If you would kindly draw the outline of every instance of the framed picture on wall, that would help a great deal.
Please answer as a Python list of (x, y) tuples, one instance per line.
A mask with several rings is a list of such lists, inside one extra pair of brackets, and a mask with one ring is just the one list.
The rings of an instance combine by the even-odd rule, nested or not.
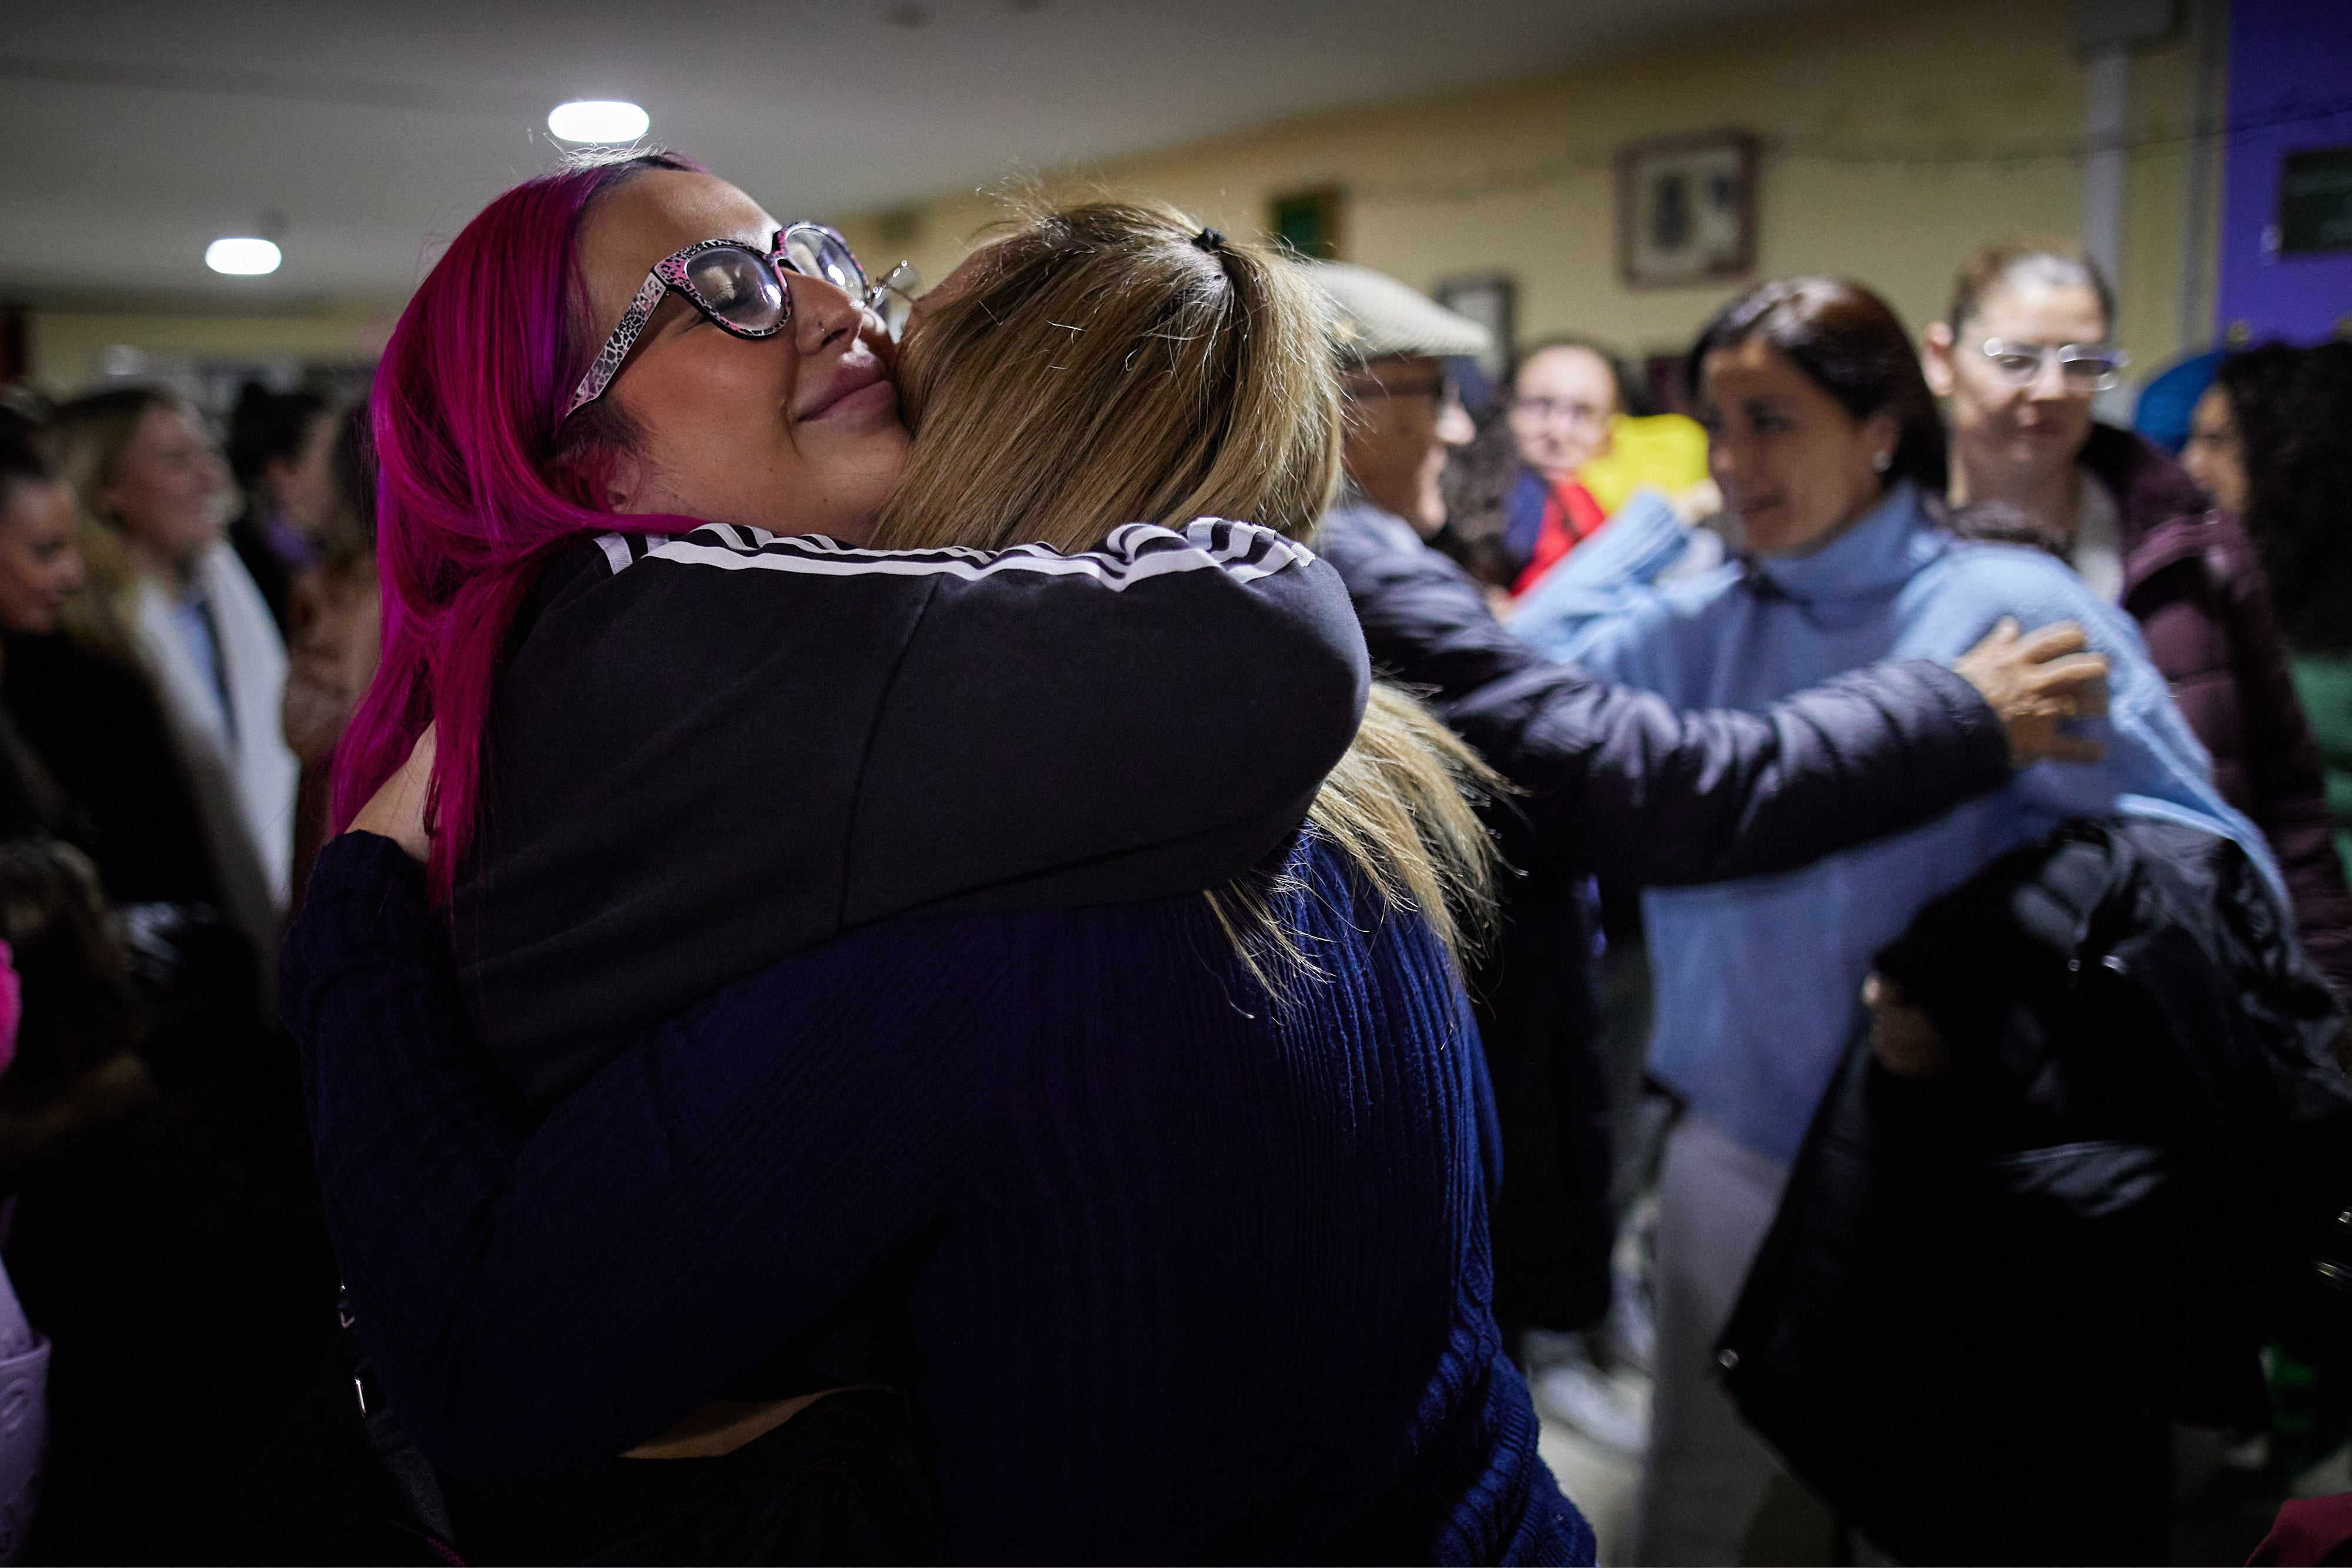
[(1271, 202), (1270, 226), (1276, 238), (1308, 258), (1323, 260), (1338, 259), (1340, 246), (1341, 194), (1336, 188), (1320, 188), (1276, 195)]
[(1489, 350), (1479, 358), (1480, 367), (1489, 378), (1500, 378), (1508, 365), (1515, 340), (1515, 282), (1508, 275), (1492, 274), (1448, 279), (1436, 284), (1432, 296), (1441, 305), (1487, 328), (1493, 339)]
[(2352, 251), (2352, 145), (2286, 153), (2281, 163), (2275, 249), (2289, 256)]
[(1722, 131), (1629, 143), (1617, 153), (1618, 253), (1621, 276), (1629, 287), (1654, 287), (1712, 284), (1747, 275), (1755, 266), (1757, 244), (1757, 144), (1753, 135)]

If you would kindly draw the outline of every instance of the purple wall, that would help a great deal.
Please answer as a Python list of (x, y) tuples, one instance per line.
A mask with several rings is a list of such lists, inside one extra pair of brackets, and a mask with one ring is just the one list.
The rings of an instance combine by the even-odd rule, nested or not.
[(2283, 257), (2265, 251), (2265, 235), (2275, 220), (2280, 159), (2287, 152), (2352, 144), (2352, 109), (2293, 123), (2254, 128), (2252, 122), (2352, 101), (2352, 0), (2230, 0), (2229, 122), (2245, 129), (2233, 135), (2225, 149), (2215, 327), (2218, 342), (2232, 322), (2247, 322), (2255, 341), (2276, 336), (2306, 342), (2328, 337), (2352, 310), (2352, 252)]

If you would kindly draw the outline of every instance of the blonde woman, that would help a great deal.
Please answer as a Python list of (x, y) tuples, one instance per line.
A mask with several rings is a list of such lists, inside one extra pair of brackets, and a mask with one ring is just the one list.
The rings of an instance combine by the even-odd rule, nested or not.
[[(647, 1504), (643, 1453), (749, 1456), (867, 1420), (856, 1449), (889, 1510), (887, 1404), (856, 1391), (752, 1400), (738, 1380), (786, 1348), (836, 1384), (871, 1374), (814, 1341), (877, 1291), (911, 1342), (898, 1370), (929, 1441), (950, 1561), (1590, 1561), (1592, 1536), (1535, 1456), (1535, 1419), (1487, 1310), (1485, 1209), (1495, 1176), (1487, 1090), (1452, 945), (1486, 906), (1485, 843), (1457, 787), (1477, 766), (1402, 697), (1383, 694), (1339, 768), (1260, 866), (1212, 891), (1073, 909), (1029, 889), (863, 927), (734, 982), (609, 1059), (534, 1126), (467, 1045), (450, 966), (425, 904), (423, 749), (327, 849), (289, 950), (289, 1015), (314, 1061), (314, 1120), (339, 1249), (369, 1350), (399, 1413), (451, 1479), (455, 1532), (516, 1551), (514, 1493), (475, 1477), (549, 1477), (576, 1521)], [(839, 552), (869, 562), (1055, 561), (1155, 530), (1193, 550), (1276, 551), (1222, 513), (1303, 535), (1328, 502), (1337, 470), (1337, 392), (1316, 298), (1288, 265), (1161, 209), (1099, 204), (1040, 217), (989, 246), (910, 329), (904, 381), (919, 438), (878, 536), (909, 553)], [(717, 527), (679, 542), (750, 559), (809, 546)], [(745, 813), (808, 810), (803, 782), (779, 776), (740, 803)], [(1202, 664), (1174, 648), (1156, 681), (1186, 694)], [(1244, 679), (1217, 694), (1238, 706), (1266, 700)], [(871, 1541), (829, 1552), (923, 1550)]]
[(81, 607), (75, 631), (95, 645), (134, 654), (159, 693), (195, 799), (226, 914), (267, 961), (274, 954), (289, 886), (297, 762), (282, 739), (278, 717), (287, 666), (285, 650), (268, 610), (225, 536), (235, 497), (226, 466), (196, 410), (167, 392), (132, 389), (98, 393), (64, 405), (52, 430), (81, 509), (91, 591)]

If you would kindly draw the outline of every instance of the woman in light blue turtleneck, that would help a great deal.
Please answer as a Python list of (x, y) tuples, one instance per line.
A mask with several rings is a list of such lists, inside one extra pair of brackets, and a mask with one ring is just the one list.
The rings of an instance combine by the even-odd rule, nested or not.
[(2093, 766), (2040, 765), (1923, 827), (1778, 876), (1645, 894), (1643, 910), (1658, 994), (1651, 1067), (1688, 1105), (1669, 1139), (1661, 1182), (1657, 1398), (1636, 1561), (1651, 1563), (1734, 1562), (1773, 1464), (1706, 1375), (1713, 1347), (1820, 1097), (1865, 1017), (1858, 994), (1874, 954), (1903, 933), (1924, 904), (2071, 816), (2161, 815), (2234, 838), (2267, 869), (2264, 840), (2212, 789), (2206, 756), (2179, 716), (2129, 621), (2046, 554), (1953, 539), (1922, 499), (1945, 491), (1945, 436), (1904, 327), (1882, 301), (1855, 285), (1819, 277), (1769, 284), (1724, 309), (1701, 337), (1689, 362), (1710, 436), (1710, 466), (1737, 528), (1738, 558), (1587, 625), (1564, 646), (1597, 674), (1656, 691), (1682, 707), (1765, 708), (1830, 676), (1892, 655), (1955, 659), (2000, 620), (2079, 622), (2112, 667), (2110, 716), (2084, 727), (2084, 750), (2105, 752)]

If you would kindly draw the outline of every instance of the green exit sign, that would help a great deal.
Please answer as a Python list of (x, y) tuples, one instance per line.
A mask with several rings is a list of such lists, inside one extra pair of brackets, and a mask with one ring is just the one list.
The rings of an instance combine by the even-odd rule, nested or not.
[(2305, 254), (2352, 250), (2352, 146), (2289, 153), (2282, 162), (2278, 214), (2279, 250), (2283, 254)]

